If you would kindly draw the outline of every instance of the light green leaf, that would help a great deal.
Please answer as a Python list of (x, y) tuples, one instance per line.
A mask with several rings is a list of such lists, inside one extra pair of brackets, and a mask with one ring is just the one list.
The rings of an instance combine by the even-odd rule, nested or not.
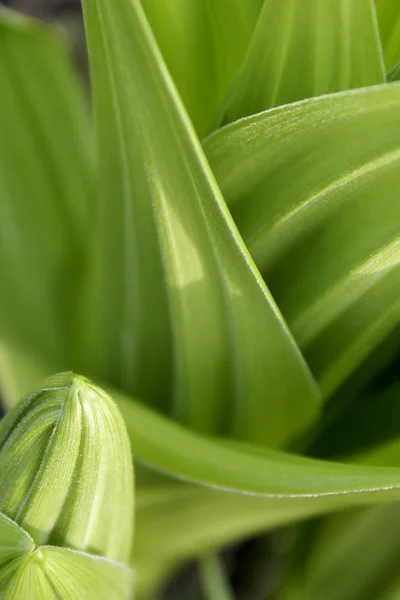
[(205, 148), (212, 167), (245, 242), (260, 269), (322, 388), (324, 396), (328, 397), (372, 350), (389, 334), (399, 320), (399, 205), (397, 198), (400, 181), (400, 85), (390, 84), (308, 100), (265, 112), (233, 124), (217, 132), (206, 141)]
[(61, 374), (50, 378), (41, 384), (36, 391), (21, 400), (0, 423), (0, 510), (14, 520), (32, 536), (36, 545), (51, 544), (95, 553), (113, 560), (126, 561), (130, 553), (133, 533), (133, 479), (129, 439), (119, 411), (110, 397), (84, 378), (70, 374)]
[(4, 600), (20, 600), (25, 597), (34, 600), (68, 600), (72, 599), (99, 600), (130, 600), (132, 592), (132, 573), (130, 569), (118, 563), (102, 558), (71, 550), (48, 546), (44, 546), (36, 549), (20, 567), (7, 587), (4, 596)]
[(315, 96), (384, 82), (384, 67), (373, 0), (284, 0), (265, 0), (263, 8), (245, 61), (230, 93), (225, 108), (224, 121), (228, 122), (276, 106)]
[(400, 470), (395, 468), (385, 468), (358, 466), (316, 460), (266, 448), (208, 438), (183, 427), (145, 406), (113, 390), (113, 395), (125, 419), (135, 456), (141, 461), (173, 476), (222, 490), (267, 497), (299, 499), (302, 503), (308, 499), (316, 507), (328, 497), (334, 496), (339, 505), (345, 506), (347, 502), (366, 503), (398, 497), (396, 491), (400, 485)]
[(379, 25), (379, 29), (384, 53), (384, 57), (387, 71), (391, 71), (400, 61), (400, 6), (397, 0), (375, 0), (376, 7)]
[(138, 1), (119, 0), (111, 6), (102, 0), (84, 3), (91, 61), (95, 115), (100, 148), (101, 184), (99, 244), (95, 252), (82, 330), (84, 337), (81, 349), (88, 359), (86, 372), (95, 372), (158, 407), (164, 398), (173, 402), (169, 412), (177, 419), (201, 431), (221, 431), (272, 446), (282, 445), (309, 426), (318, 414), (319, 394), (307, 367), (233, 224), (163, 62)]
[(196, 129), (201, 136), (209, 132), (216, 119), (218, 107), (221, 102), (234, 75), (243, 60), (262, 6), (262, 0), (162, 0), (143, 0), (141, 1), (169, 70)]
[(77, 255), (81, 249), (91, 196), (91, 177), (90, 134), (80, 90), (64, 47), (49, 29), (37, 22), (29, 21), (2, 9), (0, 13), (0, 128), (2, 133), (0, 141), (0, 277), (2, 284), (0, 299), (0, 334), (19, 341), (59, 362), (64, 361), (67, 343), (60, 343), (70, 308), (68, 301)]
[(0, 586), (4, 567), (8, 562), (16, 558), (29, 553), (34, 549), (34, 543), (31, 537), (13, 521), (8, 518), (4, 514), (0, 513)]
[[(250, 446), (202, 439), (199, 445), (200, 438), (159, 417), (143, 419), (145, 409), (120, 397), (118, 401), (127, 421), (136, 455), (147, 463), (173, 473), (178, 477), (191, 479), (216, 488), (234, 486), (237, 493), (186, 485), (162, 486), (139, 490), (137, 506), (137, 519), (138, 525), (134, 558), (138, 573), (138, 590), (150, 591), (167, 572), (176, 567), (180, 562), (259, 532), (268, 530), (326, 512), (339, 510), (353, 504), (368, 502), (368, 496), (361, 493), (353, 494), (356, 474), (361, 467), (318, 461)], [(281, 485), (275, 489), (277, 475), (288, 482), (289, 486), (294, 485), (295, 471), (306, 478), (309, 492), (315, 492), (313, 485), (322, 485), (317, 493), (296, 497)], [(336, 484), (348, 473), (347, 493), (318, 496), (335, 470), (337, 475)], [(254, 496), (255, 482), (264, 485), (264, 496)], [(160, 443), (151, 442), (145, 432), (151, 432)], [(387, 489), (379, 500), (391, 499)], [(383, 475), (386, 469), (378, 470), (374, 473)], [(369, 498), (372, 503), (377, 499), (372, 493)], [(316, 469), (310, 478), (309, 468)], [(368, 486), (365, 479), (364, 490)]]

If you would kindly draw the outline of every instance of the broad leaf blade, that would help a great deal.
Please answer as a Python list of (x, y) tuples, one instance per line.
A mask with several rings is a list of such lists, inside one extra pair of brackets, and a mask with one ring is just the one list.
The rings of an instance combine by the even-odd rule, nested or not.
[(301, 0), (266, 0), (245, 61), (228, 98), (224, 119), (227, 122), (273, 107), (310, 97), (384, 82), (384, 69), (373, 0), (309, 0), (305, 2)]
[(206, 141), (205, 148), (224, 195), (232, 209), (232, 213), (247, 245), (261, 271), (322, 387), (327, 398), (395, 326), (399, 319), (399, 240), (399, 206), (397, 200), (400, 154), (400, 87), (396, 83), (309, 100), (266, 112), (231, 125), (217, 132)]
[[(137, 503), (137, 528), (134, 560), (138, 570), (138, 591), (152, 589), (166, 572), (187, 558), (199, 555), (252, 534), (315, 515), (357, 504), (391, 501), (398, 497), (400, 482), (399, 470), (362, 467), (330, 463), (262, 449), (258, 447), (207, 439), (185, 429), (122, 394), (113, 393), (126, 421), (135, 453), (142, 461), (175, 477), (190, 479), (199, 486), (172, 484), (162, 477), (160, 485), (150, 488), (139, 488)], [(36, 382), (33, 378), (28, 387), (33, 387)]]
[(175, 477), (202, 484), (204, 488), (178, 485), (169, 488), (162, 484), (151, 489), (139, 491), (137, 543), (135, 553), (140, 589), (151, 589), (167, 571), (183, 560), (232, 542), (250, 534), (266, 530), (301, 519), (359, 504), (392, 501), (399, 497), (392, 485), (399, 486), (399, 469), (374, 468), (326, 462), (240, 444), (236, 445), (219, 440), (207, 439), (185, 429), (125, 397), (113, 393), (125, 418), (131, 438), (135, 455), (142, 461)]
[[(138, 2), (120, 0), (111, 8), (102, 0), (84, 4), (93, 74), (95, 111), (100, 145), (102, 194), (98, 238), (100, 242), (95, 258), (84, 326), (85, 355), (93, 359), (88, 369), (132, 391), (158, 407), (161, 399), (171, 397), (174, 416), (194, 428), (204, 431), (221, 431), (274, 446), (282, 445), (309, 425), (318, 413), (318, 392), (310, 374), (258, 272), (255, 268), (233, 224), (161, 58)], [(172, 386), (169, 378), (170, 360), (172, 364)]]
[[(83, 228), (86, 224), (91, 196), (90, 138), (83, 100), (64, 47), (51, 31), (38, 23), (28, 21), (2, 10), (0, 14), (0, 127), (2, 132), (0, 146), (0, 272), (2, 284), (0, 300), (0, 332), (58, 360), (64, 360), (67, 344), (61, 342), (68, 311), (68, 293), (75, 260), (83, 242)], [(29, 56), (29, 69), (26, 61)]]
[(400, 471), (395, 468), (364, 467), (316, 460), (278, 451), (245, 444), (235, 444), (208, 438), (183, 427), (150, 409), (113, 390), (113, 395), (124, 417), (132, 443), (134, 455), (140, 460), (173, 476), (204, 485), (229, 491), (266, 497), (311, 498), (314, 505), (323, 504), (326, 496), (334, 496), (338, 504), (344, 506), (348, 503), (368, 503), (397, 497), (397, 490), (400, 485)]

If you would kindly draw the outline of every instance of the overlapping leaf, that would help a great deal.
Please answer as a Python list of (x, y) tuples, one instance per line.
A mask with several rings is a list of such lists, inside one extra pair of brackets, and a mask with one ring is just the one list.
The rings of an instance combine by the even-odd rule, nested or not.
[(375, 0), (379, 25), (380, 34), (384, 53), (386, 68), (389, 73), (400, 66), (400, 7), (397, 0)]
[(199, 430), (227, 432), (276, 447), (311, 424), (318, 412), (318, 391), (271, 297), (235, 229), (172, 84), (138, 3), (120, 0), (111, 7), (100, 1), (84, 4), (92, 64), (95, 111), (100, 147), (101, 171), (101, 216), (98, 233), (99, 244), (95, 254), (83, 333), (85, 353), (91, 361), (89, 370), (116, 382), (157, 406), (172, 393), (171, 413), (178, 419)]
[[(0, 565), (3, 569), (8, 562), (31, 552), (34, 548), (34, 544), (32, 538), (14, 522), (0, 512)], [(2, 583), (2, 579), (0, 575), (0, 588)]]
[(397, 199), (400, 182), (400, 88), (397, 83), (308, 100), (262, 113), (231, 125), (217, 132), (206, 141), (205, 148), (218, 181), (244, 239), (258, 266), (265, 275), (271, 290), (322, 387), (325, 397), (329, 396), (352, 371), (393, 329), (399, 318), (399, 205)]
[(2, 10), (0, 14), (0, 130), (0, 276), (2, 284), (0, 299), (0, 333), (35, 348), (36, 352), (46, 353), (54, 359), (64, 360), (66, 348), (63, 337), (68, 307), (68, 295), (75, 261), (83, 242), (83, 228), (86, 224), (88, 205), (91, 199), (90, 137), (82, 97), (64, 47), (51, 31), (38, 23), (27, 21)]
[(382, 598), (394, 575), (398, 573), (398, 563), (397, 558), (400, 548), (399, 526), (400, 522), (400, 505), (396, 504), (355, 510), (333, 516), (322, 522), (308, 562), (304, 584), (304, 595), (312, 600), (323, 597), (329, 600), (358, 600)]
[[(221, 546), (258, 531), (263, 531), (315, 515), (349, 506), (394, 500), (400, 496), (400, 474), (398, 469), (362, 467), (314, 460), (252, 446), (203, 437), (182, 427), (121, 393), (113, 393), (127, 424), (135, 455), (142, 461), (176, 478), (186, 479), (198, 485), (174, 484), (163, 477), (157, 485), (139, 488), (137, 506), (137, 528), (134, 560), (138, 571), (138, 591), (151, 590), (169, 570), (187, 558)], [(25, 384), (33, 388), (40, 372)]]
[(114, 598), (130, 600), (131, 596), (132, 584), (132, 574), (130, 570), (122, 565), (107, 559), (68, 549), (49, 546), (41, 546), (27, 556), (14, 573), (2, 596), (6, 600), (17, 600), (30, 597), (54, 600), (73, 598), (84, 598), (88, 600), (107, 600)]
[(296, 0), (265, 0), (263, 8), (245, 61), (227, 100), (223, 120), (227, 122), (271, 108), (306, 98), (384, 82), (384, 68), (373, 0), (367, 0)]
[(262, 0), (190, 0), (143, 0), (141, 1), (167, 65), (195, 127), (201, 137), (209, 132), (217, 117), (218, 108), (235, 73), (243, 60), (262, 6)]

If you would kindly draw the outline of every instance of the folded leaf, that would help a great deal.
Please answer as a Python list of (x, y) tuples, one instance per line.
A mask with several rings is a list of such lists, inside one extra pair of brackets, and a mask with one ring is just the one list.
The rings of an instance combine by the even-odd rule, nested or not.
[(133, 486), (130, 448), (125, 427), (118, 410), (111, 398), (84, 378), (67, 373), (51, 377), (15, 406), (0, 423), (0, 510), (30, 534), (36, 545), (51, 544), (95, 553), (113, 560), (126, 561), (130, 553), (133, 531)]
[[(84, 3), (91, 60), (95, 113), (100, 149), (101, 177), (100, 221), (97, 237), (99, 241), (89, 277), (85, 316), (81, 325), (83, 360), (87, 358), (85, 371), (95, 373), (174, 415), (177, 419), (200, 431), (221, 431), (272, 446), (282, 445), (310, 425), (319, 412), (318, 391), (308, 369), (233, 224), (166, 69), (138, 1), (119, 0), (111, 6), (103, 0)], [(171, 398), (172, 406), (160, 403)]]
[(2, 584), (2, 575), (4, 566), (10, 561), (29, 553), (34, 549), (34, 543), (31, 537), (13, 521), (1, 513), (0, 514), (0, 589)]
[(132, 583), (132, 573), (130, 569), (110, 560), (67, 549), (48, 546), (38, 548), (22, 563), (14, 574), (10, 584), (6, 588), (3, 596), (4, 600), (19, 600), (23, 598), (29, 598), (33, 600), (66, 600), (84, 598), (88, 600), (108, 600), (112, 598), (127, 600), (131, 599)]
[(346, 378), (390, 332), (399, 320), (399, 205), (398, 201), (400, 150), (400, 85), (390, 84), (318, 98), (268, 111), (233, 124), (217, 132), (206, 141), (205, 148), (212, 167), (244, 240), (258, 265), (321, 386), (325, 397), (330, 396)]
[(188, 112), (198, 133), (202, 136), (209, 132), (216, 119), (218, 108), (234, 75), (244, 58), (264, 0), (193, 0), (189, 2), (185, 0), (142, 0), (142, 4), (164, 58)]
[(344, 506), (348, 503), (365, 503), (396, 498), (400, 484), (400, 470), (395, 468), (385, 468), (358, 466), (317, 460), (246, 444), (241, 444), (205, 437), (178, 424), (119, 392), (113, 391), (113, 395), (124, 417), (131, 440), (134, 454), (141, 461), (175, 477), (222, 490), (265, 497), (309, 499), (315, 507), (327, 497), (335, 496), (337, 503)]
[(300, 0), (266, 0), (244, 63), (227, 100), (223, 120), (227, 122), (276, 106), (315, 96), (384, 82), (384, 69), (374, 5), (372, 0)]
[(61, 43), (47, 27), (0, 9), (0, 128), (2, 132), (0, 144), (0, 277), (2, 284), (0, 299), (0, 334), (25, 344), (59, 362), (65, 359), (67, 343), (60, 343), (70, 308), (68, 300), (77, 256), (82, 247), (91, 196), (91, 176), (90, 135), (82, 96), (65, 49)]
[(389, 73), (400, 61), (400, 7), (397, 0), (375, 0), (381, 40), (383, 48), (386, 69)]

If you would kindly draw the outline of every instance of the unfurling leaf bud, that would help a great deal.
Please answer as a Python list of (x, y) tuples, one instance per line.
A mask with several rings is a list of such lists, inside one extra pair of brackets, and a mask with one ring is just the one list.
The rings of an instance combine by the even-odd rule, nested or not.
[(47, 380), (38, 391), (23, 399), (0, 423), (0, 597), (10, 600), (20, 598), (73, 599), (79, 600), (129, 598), (131, 593), (131, 571), (125, 565), (129, 558), (133, 534), (133, 471), (129, 440), (122, 417), (112, 399), (103, 391), (84, 378), (67, 373), (55, 376)]

